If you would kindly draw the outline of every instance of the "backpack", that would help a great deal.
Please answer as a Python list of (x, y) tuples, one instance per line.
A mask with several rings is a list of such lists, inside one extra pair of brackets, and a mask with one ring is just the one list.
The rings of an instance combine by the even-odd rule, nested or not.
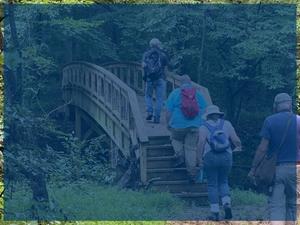
[(161, 55), (160, 51), (156, 49), (151, 49), (145, 56), (144, 63), (146, 64), (145, 69), (146, 76), (152, 80), (156, 80), (160, 78), (162, 73), (162, 69)]
[(195, 118), (199, 113), (200, 110), (199, 107), (196, 97), (196, 88), (192, 88), (188, 87), (189, 88), (182, 88), (181, 91), (181, 110), (183, 114), (186, 118), (191, 119)]
[(207, 122), (204, 122), (205, 127), (206, 126), (210, 133), (210, 135), (207, 141), (210, 146), (212, 151), (218, 153), (225, 152), (229, 147), (230, 149), (230, 142), (228, 138), (223, 129), (224, 123), (226, 121), (222, 120), (221, 120), (219, 125), (215, 126), (215, 127), (211, 125)]

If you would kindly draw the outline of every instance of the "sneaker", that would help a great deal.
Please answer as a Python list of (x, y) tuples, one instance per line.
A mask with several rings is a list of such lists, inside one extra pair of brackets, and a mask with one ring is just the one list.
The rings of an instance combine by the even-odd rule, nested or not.
[(211, 213), (211, 215), (207, 217), (207, 220), (214, 221), (219, 221), (220, 220), (219, 217), (219, 213)]
[(146, 118), (147, 122), (148, 121), (152, 120), (153, 116), (152, 114), (148, 114), (148, 116)]
[(227, 203), (224, 205), (224, 209), (225, 215), (224, 219), (228, 220), (232, 219), (232, 213), (230, 205)]

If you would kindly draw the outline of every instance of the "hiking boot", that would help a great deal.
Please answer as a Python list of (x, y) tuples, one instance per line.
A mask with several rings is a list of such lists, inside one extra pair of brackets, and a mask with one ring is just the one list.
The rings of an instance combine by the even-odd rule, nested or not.
[(225, 215), (224, 219), (228, 220), (232, 219), (232, 213), (230, 205), (227, 203), (223, 206), (224, 208)]
[(158, 124), (160, 123), (160, 118), (158, 117), (154, 117), (153, 123)]
[(153, 116), (152, 114), (148, 114), (146, 118), (147, 122), (148, 121), (152, 120)]
[(219, 217), (219, 213), (211, 213), (211, 215), (207, 217), (207, 220), (214, 221), (219, 221), (220, 220)]
[(195, 184), (196, 182), (196, 177), (192, 175), (189, 174), (188, 176), (188, 180), (190, 184)]

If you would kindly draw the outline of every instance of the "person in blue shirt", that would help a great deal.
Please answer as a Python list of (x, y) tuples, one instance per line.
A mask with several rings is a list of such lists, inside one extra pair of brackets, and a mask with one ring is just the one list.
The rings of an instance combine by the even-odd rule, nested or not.
[(274, 100), (274, 114), (266, 118), (260, 133), (261, 141), (256, 151), (255, 157), (253, 161), (252, 168), (248, 175), (251, 179), (255, 181), (254, 173), (261, 160), (266, 155), (277, 154), (277, 160), (275, 176), (269, 201), (269, 214), (272, 225), (282, 225), (286, 223), (283, 221), (296, 221), (297, 209), (297, 193), (300, 193), (299, 182), (297, 185), (297, 174), (300, 170), (298, 166), (300, 161), (299, 152), (297, 141), (298, 132), (297, 131), (297, 116), (292, 111), (292, 98), (286, 93), (279, 93)]
[(191, 80), (188, 75), (181, 75), (181, 86), (171, 92), (167, 100), (166, 105), (166, 119), (168, 127), (171, 132), (171, 139), (173, 147), (175, 152), (176, 160), (176, 167), (182, 166), (185, 162), (190, 181), (194, 183), (197, 171), (196, 167), (197, 163), (197, 148), (199, 132), (199, 128), (202, 123), (202, 115), (207, 105), (206, 101), (199, 90), (196, 90), (195, 97), (199, 108), (199, 112), (195, 117), (191, 118), (187, 118), (182, 111), (182, 89), (187, 88), (193, 88)]

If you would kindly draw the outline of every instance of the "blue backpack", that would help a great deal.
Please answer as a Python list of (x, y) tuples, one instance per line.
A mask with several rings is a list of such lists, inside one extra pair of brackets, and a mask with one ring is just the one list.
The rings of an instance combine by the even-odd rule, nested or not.
[(206, 126), (210, 133), (210, 135), (207, 140), (207, 141), (210, 146), (212, 151), (218, 153), (224, 152), (228, 149), (230, 148), (230, 142), (228, 138), (223, 129), (224, 123), (225, 122), (224, 120), (220, 120), (220, 123), (216, 126), (215, 127), (206, 122), (204, 122), (205, 127)]

